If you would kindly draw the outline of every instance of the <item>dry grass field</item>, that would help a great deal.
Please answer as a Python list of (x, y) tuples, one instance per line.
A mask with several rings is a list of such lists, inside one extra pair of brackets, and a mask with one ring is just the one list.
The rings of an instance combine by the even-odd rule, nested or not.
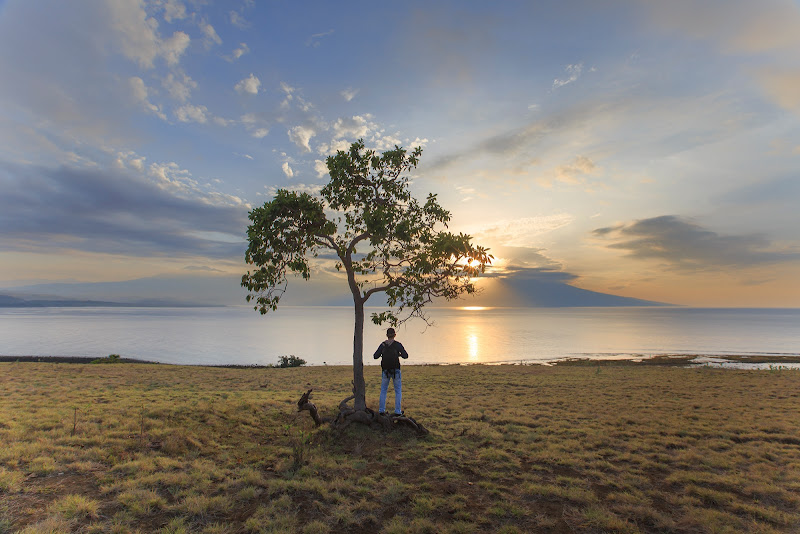
[[(432, 432), (424, 439), (404, 430), (387, 433), (360, 427), (338, 432), (326, 426), (315, 428), (307, 412), (296, 413), (296, 399), (311, 386), (322, 415), (332, 415), (339, 401), (350, 393), (350, 367), (235, 369), (136, 364), (11, 363), (0, 363), (0, 533), (113, 532), (211, 533), (446, 532), (800, 532), (800, 370), (739, 371), (654, 365), (490, 366), (409, 366), (404, 369), (404, 409)], [(380, 369), (367, 367), (368, 403), (377, 405)]]

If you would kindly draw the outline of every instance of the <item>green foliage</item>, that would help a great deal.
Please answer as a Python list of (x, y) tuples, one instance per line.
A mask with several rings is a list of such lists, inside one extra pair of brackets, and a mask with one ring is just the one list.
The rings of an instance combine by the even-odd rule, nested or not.
[(275, 310), (285, 288), (287, 271), (300, 274), (305, 279), (311, 278), (307, 255), (316, 255), (315, 250), (323, 244), (328, 245), (330, 241), (321, 241), (335, 233), (335, 226), (325, 218), (322, 202), (306, 193), (299, 194), (281, 189), (273, 200), (250, 212), (249, 217), (252, 223), (248, 228), (249, 246), (246, 253), (246, 262), (260, 268), (243, 276), (241, 285), (249, 290), (247, 301), (256, 300), (255, 308), (264, 314), (269, 310)]
[(293, 355), (285, 356), (279, 356), (279, 362), (277, 367), (281, 368), (300, 367), (306, 365), (306, 360), (300, 358)]
[(243, 276), (241, 283), (249, 292), (246, 300), (255, 302), (254, 308), (263, 314), (276, 308), (286, 288), (288, 272), (309, 279), (311, 275), (310, 259), (325, 251), (338, 256), (337, 269), (344, 270), (356, 305), (363, 305), (373, 293), (385, 292), (392, 310), (372, 315), (376, 324), (387, 322), (395, 325), (411, 317), (423, 317), (422, 308), (436, 298), (454, 299), (462, 294), (476, 292), (472, 279), (482, 273), (492, 257), (485, 248), (471, 244), (471, 236), (438, 230), (450, 221), (450, 213), (439, 205), (435, 195), (429, 194), (423, 203), (411, 195), (408, 173), (417, 167), (422, 150), (418, 147), (410, 153), (399, 146), (378, 155), (359, 140), (348, 149), (326, 159), (331, 181), (321, 190), (322, 200), (308, 194), (279, 190), (274, 199), (251, 211), (246, 262), (256, 268)]
[(310, 431), (306, 431), (300, 430), (295, 433), (293, 430), (292, 425), (286, 425), (285, 428), (287, 434), (291, 436), (292, 462), (291, 469), (295, 471), (307, 463), (309, 458), (312, 440), (312, 436)]
[(287, 274), (292, 273), (308, 280), (312, 271), (310, 261), (322, 252), (336, 256), (335, 267), (344, 271), (353, 298), (356, 320), (354, 330), (354, 409), (365, 409), (365, 384), (363, 376), (363, 335), (365, 302), (375, 293), (386, 293), (389, 310), (372, 314), (373, 323), (380, 324), (387, 322), (394, 326), (413, 317), (425, 318), (422, 309), (436, 298), (452, 299), (477, 291), (472, 279), (482, 273), (493, 258), (485, 248), (471, 244), (471, 236), (443, 231), (450, 219), (450, 213), (439, 205), (432, 193), (422, 203), (411, 195), (409, 173), (417, 166), (422, 150), (418, 147), (410, 153), (398, 146), (379, 155), (360, 140), (351, 145), (348, 151), (340, 151), (326, 160), (331, 181), (321, 189), (321, 199), (302, 193), (279, 190), (274, 199), (251, 211), (245, 260), (254, 268), (242, 276), (241, 285), (248, 290), (247, 298), (262, 315), (275, 310), (287, 287)]
[(121, 363), (120, 354), (111, 354), (106, 358), (98, 358), (91, 361), (92, 364), (109, 363)]

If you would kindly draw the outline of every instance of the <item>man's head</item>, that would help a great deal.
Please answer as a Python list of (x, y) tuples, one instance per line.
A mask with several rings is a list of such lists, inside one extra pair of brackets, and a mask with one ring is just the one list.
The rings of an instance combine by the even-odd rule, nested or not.
[(396, 334), (394, 329), (392, 328), (388, 328), (386, 334), (388, 339), (394, 339)]

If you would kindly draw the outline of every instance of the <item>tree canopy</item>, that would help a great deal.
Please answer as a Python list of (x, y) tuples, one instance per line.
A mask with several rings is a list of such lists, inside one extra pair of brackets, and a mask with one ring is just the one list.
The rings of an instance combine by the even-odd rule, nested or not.
[(363, 140), (357, 140), (348, 149), (326, 159), (330, 180), (322, 189), (318, 198), (311, 195), (280, 189), (272, 200), (252, 210), (249, 215), (247, 263), (256, 268), (243, 275), (241, 285), (248, 290), (247, 301), (263, 314), (276, 309), (287, 288), (289, 272), (309, 280), (312, 274), (312, 260), (326, 253), (345, 276), (352, 295), (355, 309), (354, 362), (356, 406), (363, 405), (363, 339), (364, 305), (371, 296), (380, 292), (385, 293), (389, 309), (371, 316), (376, 325), (388, 322), (394, 326), (412, 317), (426, 318), (422, 308), (436, 298), (453, 299), (476, 291), (474, 280), (493, 259), (486, 248), (473, 244), (470, 235), (445, 231), (451, 214), (439, 205), (435, 194), (429, 194), (423, 203), (413, 197), (410, 190), (410, 174), (417, 166), (423, 149), (418, 147), (409, 152), (398, 146), (380, 154), (365, 147)]

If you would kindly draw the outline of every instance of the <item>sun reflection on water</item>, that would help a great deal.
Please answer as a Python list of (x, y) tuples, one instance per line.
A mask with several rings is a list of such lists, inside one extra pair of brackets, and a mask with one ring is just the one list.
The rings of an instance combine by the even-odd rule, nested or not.
[(467, 352), (468, 358), (470, 362), (476, 362), (480, 360), (480, 346), (478, 334), (474, 332), (471, 332), (466, 335)]

